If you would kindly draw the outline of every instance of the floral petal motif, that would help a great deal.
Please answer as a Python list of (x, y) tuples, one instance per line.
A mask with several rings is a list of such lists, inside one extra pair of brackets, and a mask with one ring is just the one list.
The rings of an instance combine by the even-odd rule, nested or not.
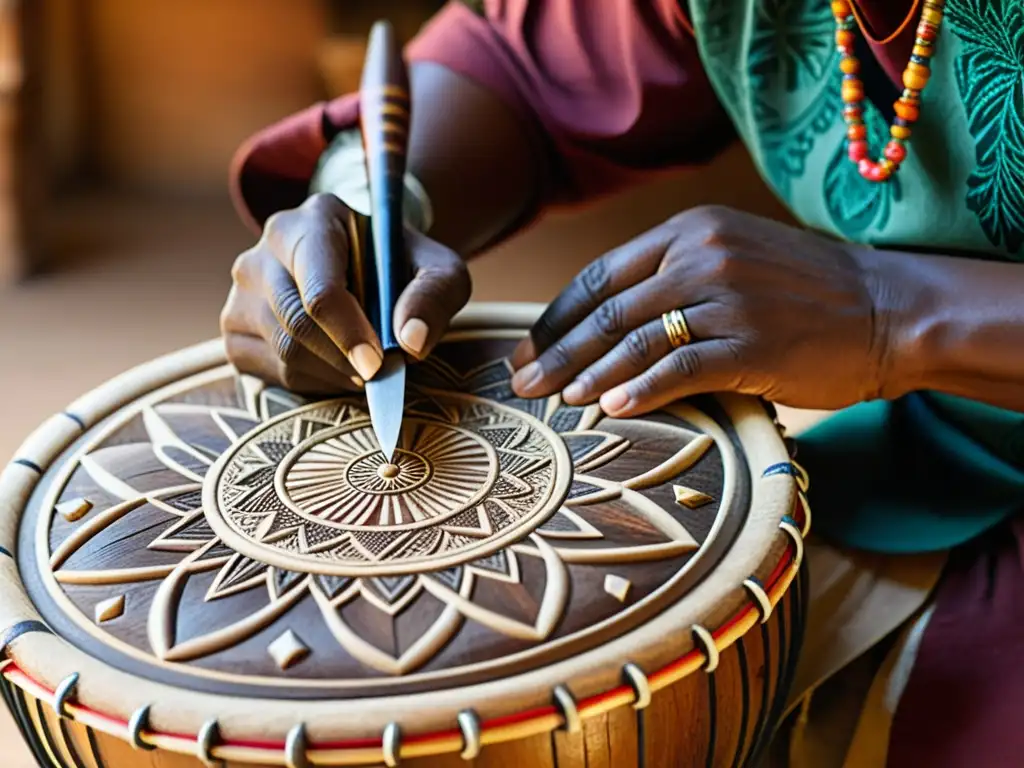
[(713, 447), (715, 441), (709, 435), (703, 434), (696, 436), (666, 461), (640, 475), (633, 477), (622, 482), (622, 487), (634, 490), (640, 490), (660, 485), (691, 468)]
[(178, 613), (188, 580), (192, 577), (228, 565), (238, 555), (226, 555), (209, 558), (203, 556), (218, 546), (216, 540), (203, 549), (189, 555), (163, 580), (152, 599), (147, 624), (148, 640), (155, 655), (162, 660), (180, 662), (203, 657), (240, 643), (261, 630), (293, 606), (306, 592), (302, 589), (292, 589), (276, 600), (268, 594), (268, 602), (257, 610), (251, 612), (242, 619), (193, 637), (180, 643), (176, 641), (176, 628), (178, 624)]
[[(171, 515), (163, 508), (150, 503), (150, 497), (138, 495), (95, 514), (72, 531), (51, 553), (49, 564), (58, 582), (81, 584), (109, 584), (153, 579), (165, 576), (174, 567), (166, 554), (150, 552), (144, 544), (129, 547), (130, 561), (121, 561), (124, 567), (80, 570), (74, 567), (73, 555), (88, 544), (104, 545), (106, 539), (122, 542), (137, 539), (144, 540), (152, 526), (161, 524), (170, 525), (177, 522), (177, 514)], [(160, 494), (151, 494), (153, 499), (187, 493), (195, 489), (195, 485), (168, 489)]]
[(204, 511), (200, 508), (184, 517), (178, 522), (166, 529), (148, 545), (149, 549), (157, 550), (186, 552), (195, 550), (217, 537), (206, 520)]
[(213, 458), (205, 452), (189, 444), (180, 438), (154, 408), (146, 408), (143, 412), (143, 420), (151, 442), (154, 454), (170, 469), (193, 481), (201, 483), (207, 471), (213, 462)]
[(267, 582), (268, 565), (237, 553), (222, 568), (207, 591), (206, 601), (211, 602), (217, 599), (246, 591)]
[[(401, 675), (409, 673), (433, 658), (455, 634), (462, 624), (462, 617), (457, 607), (451, 604), (445, 607), (438, 618), (416, 641), (397, 657), (367, 641), (346, 622), (339, 609), (340, 601), (329, 599), (321, 590), (319, 584), (315, 583), (310, 590), (333, 637), (352, 657), (371, 668), (390, 675)], [(463, 590), (467, 595), (471, 585), (471, 580), (466, 579)], [(413, 577), (420, 581), (423, 577)]]
[(297, 395), (275, 388), (266, 386), (264, 382), (255, 377), (247, 375), (240, 375), (237, 379), (239, 401), (250, 415), (262, 423), (290, 410), (300, 407), (309, 401)]
[(425, 588), (438, 599), (458, 609), (464, 616), (502, 634), (525, 640), (538, 641), (549, 636), (563, 615), (568, 601), (569, 587), (568, 572), (564, 563), (553, 548), (540, 536), (532, 533), (529, 538), (530, 546), (516, 545), (510, 549), (518, 555), (540, 558), (545, 568), (546, 579), (543, 597), (534, 623), (530, 625), (491, 610), (471, 601), (467, 596), (472, 593), (472, 574), (468, 572), (458, 593), (430, 574), (420, 576)]
[(577, 473), (582, 473), (603, 465), (617, 457), (629, 449), (631, 444), (629, 440), (621, 436), (595, 430), (586, 430), (561, 434), (569, 450)]
[(600, 539), (603, 535), (597, 528), (567, 507), (563, 507), (543, 525), (536, 532), (547, 539)]
[[(638, 492), (604, 480), (583, 476), (582, 480), (596, 487), (606, 486), (610, 490), (617, 489), (619, 493), (616, 503), (620, 505), (619, 516), (637, 518), (663, 537), (663, 541), (655, 542), (645, 541), (623, 545), (596, 546), (592, 537), (572, 537), (580, 541), (558, 542), (555, 551), (565, 563), (580, 564), (621, 563), (665, 559), (696, 550), (700, 545), (684, 526), (660, 506)], [(613, 518), (607, 511), (595, 506), (574, 508), (582, 513), (584, 509), (593, 509), (594, 520), (599, 510), (601, 523), (590, 526), (602, 533), (601, 538), (608, 538), (605, 532)], [(541, 533), (546, 539), (557, 538), (542, 529)]]

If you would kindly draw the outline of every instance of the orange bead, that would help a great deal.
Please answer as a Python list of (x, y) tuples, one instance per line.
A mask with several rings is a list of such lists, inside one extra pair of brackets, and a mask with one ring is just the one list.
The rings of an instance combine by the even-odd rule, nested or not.
[(833, 0), (831, 7), (834, 17), (838, 20), (844, 20), (850, 16), (852, 12), (847, 0)]
[(847, 138), (851, 140), (858, 140), (865, 139), (866, 135), (866, 127), (862, 124), (849, 125), (847, 131)]
[(890, 129), (890, 134), (893, 138), (903, 140), (909, 139), (911, 135), (911, 129), (905, 126), (893, 125)]
[(854, 33), (849, 30), (836, 30), (835, 39), (837, 46), (844, 47), (852, 46), (855, 40)]
[(859, 72), (860, 68), (859, 60), (854, 57), (847, 56), (842, 58), (840, 62), (840, 69), (845, 74), (855, 74)]
[(931, 57), (933, 54), (933, 47), (931, 46), (915, 45), (912, 50), (912, 53), (915, 55), (927, 58)]
[(903, 83), (906, 88), (917, 90), (922, 90), (926, 85), (928, 81), (928, 77), (925, 75), (921, 75), (914, 72), (908, 68), (903, 74)]
[(895, 113), (901, 118), (909, 122), (913, 122), (917, 120), (919, 116), (919, 108), (915, 105), (899, 100), (894, 105)]
[(864, 93), (863, 86), (857, 81), (848, 81), (843, 83), (842, 88), (842, 100), (846, 103), (854, 103), (862, 101), (864, 97)]

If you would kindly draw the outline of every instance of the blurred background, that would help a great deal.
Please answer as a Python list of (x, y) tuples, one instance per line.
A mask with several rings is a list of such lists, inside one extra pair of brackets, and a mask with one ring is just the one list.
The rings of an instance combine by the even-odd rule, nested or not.
[[(255, 239), (238, 221), (229, 203), (226, 183), (229, 160), (240, 143), (254, 131), (316, 101), (356, 89), (368, 31), (375, 18), (388, 17), (407, 40), (442, 3), (435, 0), (29, 0), (5, 0), (0, 3), (0, 411), (0, 459), (5, 463), (30, 430), (76, 397), (130, 367), (161, 354), (218, 335), (218, 315), (229, 285), (231, 261)], [(720, 203), (783, 219), (785, 214), (754, 172), (744, 151), (736, 146), (707, 167), (664, 179), (571, 215), (551, 216), (527, 233), (473, 262), (475, 300), (547, 301), (591, 258), (680, 210), (701, 203)], [(4, 752), (6, 768), (31, 767), (27, 754)], [(21, 748), (2, 712), (0, 741)]]

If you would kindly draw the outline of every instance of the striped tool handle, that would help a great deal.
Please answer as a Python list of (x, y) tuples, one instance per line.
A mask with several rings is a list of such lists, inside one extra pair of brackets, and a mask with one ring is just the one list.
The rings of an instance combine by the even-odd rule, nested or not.
[(392, 26), (387, 21), (378, 21), (371, 30), (360, 90), (360, 122), (366, 157), (370, 199), (370, 225), (374, 263), (366, 265), (365, 310), (378, 335), (384, 350), (399, 349), (393, 318), (396, 303), (410, 276), (404, 240), (402, 203), (410, 120), (410, 94), (408, 77), (401, 49)]

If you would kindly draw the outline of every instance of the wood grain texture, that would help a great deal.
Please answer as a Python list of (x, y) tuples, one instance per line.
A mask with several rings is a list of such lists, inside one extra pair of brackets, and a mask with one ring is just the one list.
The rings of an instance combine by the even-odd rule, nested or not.
[[(716, 628), (752, 604), (741, 582), (774, 574), (794, 535), (778, 528), (796, 498), (792, 475), (763, 470), (788, 461), (776, 430), (756, 403), (740, 398), (702, 399), (645, 419), (618, 421), (550, 399), (524, 402), (512, 396), (502, 358), (513, 348), (529, 309), (468, 312), (430, 365), (417, 367), (407, 462), (397, 477), (379, 475), (359, 402), (310, 402), (216, 367), (196, 373), (199, 360), (217, 361), (214, 348), (179, 357), (181, 376), (164, 360), (91, 398), (85, 433), (57, 462), (49, 461), (77, 432), (40, 454), (48, 464), (27, 509), (18, 551), (30, 596), (59, 635), (15, 639), (9, 679), (43, 701), (72, 670), (82, 677), (70, 707), (78, 722), (115, 741), (127, 741), (127, 728), (91, 718), (90, 709), (126, 723), (141, 706), (152, 705), (152, 740), (166, 753), (194, 750), (194, 735), (211, 716), (221, 721), (227, 760), (280, 762), (263, 751), (237, 745), (248, 738), (280, 740), (300, 716), (314, 745), (363, 738), (368, 746), (329, 749), (332, 763), (363, 764), (381, 760), (380, 734), (394, 720), (406, 735), (451, 730), (461, 710), (474, 708), (487, 725), (488, 740), (474, 765), (640, 765), (639, 757), (675, 750), (683, 766), (733, 757), (740, 766), (779, 714), (791, 657), (763, 643), (789, 649), (802, 624), (786, 603), (801, 598), (785, 581), (769, 586), (781, 609), (764, 626), (745, 620), (718, 637), (722, 658), (714, 675), (701, 672), (688, 626)], [(581, 733), (561, 732), (557, 713), (497, 724), (492, 719), (550, 705), (552, 687), (563, 681), (587, 708)], [(589, 698), (622, 685), (621, 666), (628, 660), (651, 675), (652, 705), (637, 713), (628, 689), (606, 707)], [(34, 615), (16, 583), (0, 588), (0, 612), (15, 618)], [(677, 501), (676, 486), (691, 488), (714, 500), (694, 508)], [(462, 748), (458, 732), (437, 742), (449, 754)], [(696, 661), (673, 672), (668, 665), (688, 654)], [(429, 754), (410, 742), (402, 760)], [(767, 688), (757, 690), (758, 662), (764, 665)], [(33, 731), (61, 734), (37, 718)], [(449, 561), (428, 565), (441, 547)], [(121, 397), (112, 419), (96, 423)]]

